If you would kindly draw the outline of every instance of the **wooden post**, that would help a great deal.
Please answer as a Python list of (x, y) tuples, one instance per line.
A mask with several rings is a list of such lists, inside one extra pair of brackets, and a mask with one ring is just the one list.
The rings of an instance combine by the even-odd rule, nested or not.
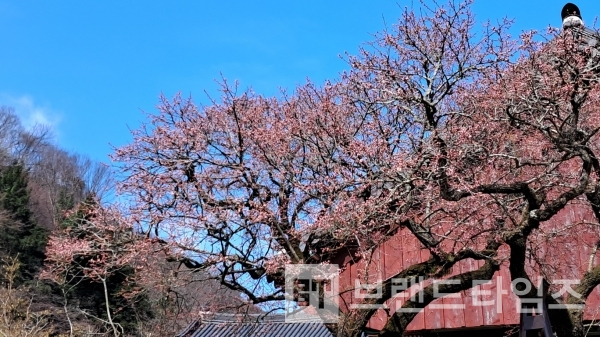
[[(546, 302), (546, 298), (548, 283), (543, 279), (541, 286), (541, 298), (534, 298), (530, 299), (535, 303), (523, 303), (523, 301), (527, 299), (521, 299), (520, 331), (519, 337), (527, 337), (527, 332), (535, 330), (543, 330), (544, 337), (553, 337), (552, 329), (548, 313), (548, 307)], [(535, 310), (535, 315), (531, 312)]]

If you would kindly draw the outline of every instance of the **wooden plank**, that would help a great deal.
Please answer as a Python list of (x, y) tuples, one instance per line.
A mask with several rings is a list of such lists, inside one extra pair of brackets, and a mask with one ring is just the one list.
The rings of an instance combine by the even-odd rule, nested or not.
[(519, 324), (520, 318), (518, 306), (520, 306), (520, 302), (517, 296), (513, 292), (511, 288), (511, 280), (510, 275), (507, 264), (502, 264), (500, 271), (501, 282), (502, 287), (500, 290), (502, 293), (501, 301), (503, 317), (504, 317), (504, 324)]
[[(441, 298), (435, 300), (424, 308), (424, 312), (425, 328), (429, 330), (436, 329), (440, 329), (444, 327), (443, 304), (442, 298)], [(430, 258), (430, 253), (427, 249), (423, 249), (419, 241), (419, 248), (420, 258), (419, 262), (425, 261)], [(426, 282), (427, 286), (434, 282)]]
[[(420, 250), (421, 244), (410, 232), (406, 231), (402, 237), (402, 246), (406, 249), (403, 254), (403, 268), (405, 269), (413, 265), (413, 264), (421, 262), (421, 254)], [(425, 329), (425, 316), (422, 310), (420, 313), (416, 315), (412, 322), (408, 325), (407, 330), (420, 330)], [(416, 287), (410, 289), (416, 289)]]
[(407, 269), (414, 264), (421, 262), (420, 243), (412, 234), (408, 233), (404, 233), (402, 236), (402, 247), (405, 249), (403, 253), (403, 269)]
[[(476, 302), (483, 300), (482, 295), (477, 295), (477, 292), (480, 291), (481, 286), (477, 286), (479, 287), (472, 288), (464, 292), (465, 316), (464, 314), (465, 327), (477, 327), (483, 325), (483, 307)], [(471, 259), (467, 259), (459, 263), (461, 269), (461, 273), (463, 273), (475, 270), (483, 266), (483, 261), (476, 261)]]
[(600, 287), (597, 286), (592, 292), (589, 296), (587, 300), (586, 305), (584, 312), (584, 320), (595, 321), (600, 321)]
[[(445, 323), (443, 303), (443, 299), (440, 297), (432, 302), (427, 306), (425, 307), (424, 312), (425, 324), (425, 328), (429, 330), (436, 329), (440, 329), (444, 327)], [(427, 283), (432, 283), (431, 281)]]
[(347, 264), (342, 266), (342, 270), (339, 277), (339, 281), (338, 288), (339, 286), (340, 297), (339, 302), (341, 312), (347, 312), (350, 310), (350, 306), (352, 299), (353, 283), (352, 285), (351, 265)]
[[(582, 238), (585, 243), (585, 246), (581, 253), (581, 260), (583, 272), (587, 271), (588, 266), (589, 268), (590, 257), (596, 244), (600, 238), (598, 227), (588, 228), (588, 229)], [(588, 297), (586, 302), (586, 306), (584, 310), (584, 320), (591, 320), (596, 321), (600, 320), (600, 287), (597, 286)], [(592, 266), (593, 269), (600, 264), (600, 252), (596, 250)]]
[[(383, 280), (384, 260), (383, 245), (375, 250), (368, 260), (364, 259), (359, 263), (357, 265), (358, 275), (360, 279), (360, 283), (367, 286), (367, 289), (361, 290), (360, 293), (366, 295), (371, 291), (375, 291), (375, 293), (371, 295), (380, 298), (382, 291), (381, 287), (378, 287)], [(382, 310), (378, 310), (368, 323), (368, 327), (375, 329), (381, 329), (387, 321), (387, 314)]]
[(421, 312), (417, 314), (413, 320), (407, 327), (407, 331), (416, 331), (425, 329), (425, 316), (424, 311), (421, 311)]
[(482, 311), (483, 325), (499, 325), (504, 324), (504, 318), (502, 304), (504, 297), (503, 293), (501, 272), (496, 272), (491, 281), (480, 286), (481, 296), (480, 295)]
[(402, 244), (402, 231), (399, 231), (397, 234), (384, 243), (384, 252), (383, 256), (384, 260), (384, 278), (387, 279), (397, 274), (403, 269), (404, 265), (403, 253), (406, 249)]
[[(465, 298), (465, 292), (460, 292), (455, 294), (449, 295), (442, 298), (442, 302), (444, 307), (443, 310), (444, 321), (443, 328), (459, 328), (465, 326), (465, 306), (464, 302)], [(449, 276), (456, 275), (461, 273), (461, 267), (458, 263), (453, 267)]]

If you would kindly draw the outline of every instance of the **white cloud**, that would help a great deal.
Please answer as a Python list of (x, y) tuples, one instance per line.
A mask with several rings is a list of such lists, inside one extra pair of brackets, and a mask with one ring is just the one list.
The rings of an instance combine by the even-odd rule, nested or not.
[(15, 113), (20, 119), (23, 125), (27, 130), (37, 125), (46, 125), (56, 136), (58, 133), (58, 127), (61, 118), (60, 114), (47, 106), (41, 105), (34, 100), (31, 96), (27, 95), (16, 96), (0, 93), (0, 106), (4, 106), (13, 108)]

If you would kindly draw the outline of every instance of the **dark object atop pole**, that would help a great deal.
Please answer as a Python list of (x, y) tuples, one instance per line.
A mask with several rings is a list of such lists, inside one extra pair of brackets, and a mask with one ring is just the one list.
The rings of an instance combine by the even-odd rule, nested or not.
[(561, 15), (563, 28), (576, 27), (583, 26), (583, 23), (580, 10), (575, 4), (571, 3), (567, 3), (563, 8), (561, 12)]
[(581, 13), (578, 7), (572, 3), (566, 3), (561, 11), (562, 25), (564, 30), (568, 30), (572, 32), (574, 36), (580, 43), (580, 49), (583, 50), (590, 48), (592, 49), (592, 57), (596, 63), (600, 54), (600, 50), (596, 49), (600, 44), (600, 35), (595, 31), (585, 27), (584, 22), (583, 24)]
[(580, 19), (582, 19), (579, 8), (574, 4), (572, 3), (567, 3), (563, 8), (561, 12), (561, 16), (562, 20), (570, 16), (575, 16), (579, 18)]

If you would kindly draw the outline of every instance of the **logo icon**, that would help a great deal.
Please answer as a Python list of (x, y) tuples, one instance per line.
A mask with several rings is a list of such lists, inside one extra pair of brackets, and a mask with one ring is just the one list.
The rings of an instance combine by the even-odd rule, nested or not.
[(285, 281), (286, 305), (285, 322), (304, 322), (311, 321), (327, 323), (337, 323), (339, 316), (339, 268), (335, 265), (322, 265), (293, 264), (285, 266)]

